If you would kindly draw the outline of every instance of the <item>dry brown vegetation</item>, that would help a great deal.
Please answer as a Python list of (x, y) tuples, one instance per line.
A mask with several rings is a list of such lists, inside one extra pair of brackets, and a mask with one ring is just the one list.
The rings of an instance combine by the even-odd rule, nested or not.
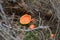
[[(60, 0), (0, 0), (0, 40), (60, 40)], [(31, 22), (28, 24), (21, 24), (20, 21), (21, 16), (25, 15), (26, 14), (30, 15), (32, 19), (34, 18), (33, 22)], [(31, 27), (28, 27), (32, 24), (34, 24), (36, 27), (35, 26), (33, 30), (29, 28)]]

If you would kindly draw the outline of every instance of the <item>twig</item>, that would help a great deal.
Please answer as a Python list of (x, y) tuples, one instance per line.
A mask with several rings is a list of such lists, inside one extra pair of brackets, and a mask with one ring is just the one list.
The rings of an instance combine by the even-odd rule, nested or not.
[(8, 24), (7, 18), (4, 11), (3, 10), (1, 3), (0, 5), (0, 9), (2, 13), (0, 13), (0, 14), (3, 19), (4, 21), (5, 19), (5, 23)]

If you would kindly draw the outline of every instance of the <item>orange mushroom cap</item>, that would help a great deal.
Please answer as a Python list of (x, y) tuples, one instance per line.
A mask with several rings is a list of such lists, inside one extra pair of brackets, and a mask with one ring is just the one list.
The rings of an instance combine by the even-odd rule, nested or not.
[(35, 27), (35, 26), (36, 25), (32, 24), (28, 27), (33, 30)]
[(20, 18), (20, 23), (22, 24), (26, 24), (30, 23), (31, 19), (31, 15), (26, 14), (24, 15)]
[(31, 22), (34, 22), (35, 20), (35, 18), (33, 18), (32, 17)]
[(54, 39), (55, 35), (56, 34), (51, 34), (51, 38), (52, 36)]

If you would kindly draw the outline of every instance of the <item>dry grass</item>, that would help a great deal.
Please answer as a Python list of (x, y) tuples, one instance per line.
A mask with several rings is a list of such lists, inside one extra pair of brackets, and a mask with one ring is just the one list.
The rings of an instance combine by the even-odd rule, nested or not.
[[(60, 7), (59, 9), (60, 5), (59, 4), (60, 0), (56, 1), (57, 0), (31, 0), (33, 1), (29, 0), (25, 0), (27, 1), (22, 0), (18, 1), (20, 0), (12, 1), (14, 2), (6, 0), (5, 1), (3, 0), (1, 1), (0, 2), (0, 35), (6, 40), (60, 40)], [(26, 14), (27, 13), (33, 17), (31, 18), (35, 18), (37, 20), (33, 23), (37, 26), (34, 30), (29, 29), (29, 27), (28, 27), (31, 23), (27, 25), (23, 25), (19, 23), (19, 19), (22, 15)], [(55, 34), (55, 37), (53, 38), (52, 39), (51, 34)]]

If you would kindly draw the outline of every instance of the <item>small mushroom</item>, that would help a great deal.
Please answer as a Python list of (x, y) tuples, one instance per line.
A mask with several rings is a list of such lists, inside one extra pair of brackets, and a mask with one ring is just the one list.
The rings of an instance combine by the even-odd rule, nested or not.
[(35, 27), (35, 26), (36, 25), (32, 24), (28, 27), (33, 30)]
[(51, 34), (51, 37), (54, 38), (55, 36), (55, 34)]

